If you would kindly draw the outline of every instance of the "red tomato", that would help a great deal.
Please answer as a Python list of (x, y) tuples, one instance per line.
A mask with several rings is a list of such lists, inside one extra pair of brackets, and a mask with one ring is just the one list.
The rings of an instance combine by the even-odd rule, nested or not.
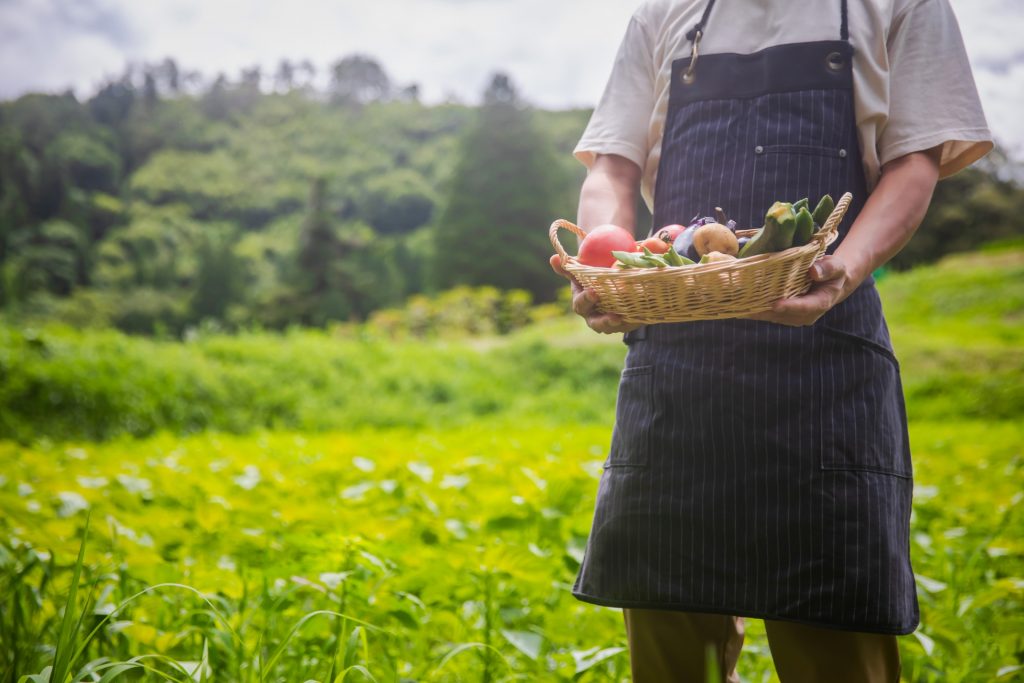
[(586, 265), (600, 267), (611, 267), (616, 263), (616, 259), (611, 255), (612, 250), (632, 252), (637, 250), (636, 243), (632, 234), (628, 231), (618, 226), (608, 224), (596, 227), (585, 236), (581, 243), (577, 260)]
[(665, 226), (656, 232), (655, 235), (668, 243), (673, 243), (676, 238), (685, 228), (684, 226), (677, 224), (673, 224)]
[(666, 253), (671, 246), (670, 244), (657, 236), (647, 238), (641, 243), (641, 247), (645, 247), (653, 253), (658, 254)]

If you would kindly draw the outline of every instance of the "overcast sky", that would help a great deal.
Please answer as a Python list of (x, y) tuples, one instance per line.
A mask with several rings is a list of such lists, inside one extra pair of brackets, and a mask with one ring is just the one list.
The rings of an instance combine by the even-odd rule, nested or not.
[[(510, 74), (524, 98), (542, 107), (593, 106), (599, 96), (635, 0), (292, 0), (0, 0), (0, 98), (11, 98), (28, 91), (60, 91), (72, 86), (80, 97), (88, 97), (104, 77), (121, 73), (127, 61), (156, 61), (172, 55), (183, 68), (199, 70), (209, 77), (222, 70), (234, 78), (242, 67), (258, 64), (271, 74), (281, 58), (310, 60), (321, 70), (339, 57), (359, 51), (377, 58), (397, 84), (418, 83), (424, 100), (432, 103), (452, 94), (467, 102), (476, 102), (491, 72), (501, 69)], [(1024, 3), (1019, 0), (951, 0), (958, 16), (990, 126), (998, 139), (1024, 161)]]

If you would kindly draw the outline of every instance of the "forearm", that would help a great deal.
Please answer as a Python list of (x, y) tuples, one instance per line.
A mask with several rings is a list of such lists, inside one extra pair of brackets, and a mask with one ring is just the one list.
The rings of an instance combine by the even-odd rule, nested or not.
[(599, 155), (590, 170), (581, 188), (577, 222), (582, 227), (587, 230), (603, 224), (613, 224), (624, 228), (635, 234), (637, 195), (640, 177), (640, 168), (626, 158), (613, 155)]
[(938, 176), (938, 149), (906, 155), (892, 161), (883, 167), (880, 181), (836, 252), (846, 265), (848, 279), (843, 294), (848, 295), (876, 269), (890, 260), (910, 240), (927, 211)]

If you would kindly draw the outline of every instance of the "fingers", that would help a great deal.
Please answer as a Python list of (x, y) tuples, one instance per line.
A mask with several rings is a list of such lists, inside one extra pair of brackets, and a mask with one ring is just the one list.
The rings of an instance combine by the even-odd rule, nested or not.
[(599, 297), (595, 290), (588, 288), (579, 290), (573, 297), (572, 306), (574, 312), (582, 317), (590, 328), (599, 333), (610, 334), (625, 332), (635, 329), (641, 325), (625, 322), (621, 316), (613, 313), (602, 312), (598, 310)]
[(832, 307), (833, 295), (822, 289), (814, 290), (803, 296), (779, 300), (773, 306), (771, 313), (786, 324), (797, 325), (808, 325), (813, 323)]
[(594, 315), (587, 319), (588, 326), (595, 331), (600, 333), (607, 334), (624, 333), (642, 327), (637, 323), (626, 323), (620, 315), (608, 313), (603, 313)]
[(572, 307), (574, 312), (584, 318), (588, 318), (597, 313), (598, 296), (595, 290), (588, 288), (583, 290), (575, 291), (572, 301)]

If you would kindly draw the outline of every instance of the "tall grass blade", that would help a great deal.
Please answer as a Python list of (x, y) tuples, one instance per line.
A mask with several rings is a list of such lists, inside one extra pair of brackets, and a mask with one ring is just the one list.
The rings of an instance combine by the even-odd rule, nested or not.
[(91, 516), (91, 509), (87, 513), (78, 555), (74, 568), (68, 595), (66, 600), (54, 656), (53, 668), (49, 679), (51, 683), (64, 683), (70, 675), (72, 663), (77, 657), (78, 652), (74, 652), (74, 640), (81, 627), (81, 616), (75, 621), (75, 613), (78, 591), (84, 560), (84, 555)]
[(366, 628), (390, 636), (395, 635), (386, 630), (369, 623), (341, 613), (329, 610), (317, 610), (304, 615), (290, 630), (286, 637), (278, 646), (267, 662), (260, 674), (261, 682), (265, 680), (278, 660), (283, 654), (287, 645), (307, 622), (318, 616), (332, 616), (349, 620)]
[(431, 677), (438, 674), (448, 663), (458, 655), (465, 651), (477, 649), (494, 652), (511, 672), (512, 666), (501, 652), (497, 648), (483, 643), (474, 642), (460, 644), (447, 653), (429, 675)]
[(361, 674), (368, 680), (374, 683), (377, 683), (377, 679), (373, 676), (365, 666), (361, 665), (354, 665), (347, 668), (342, 671), (337, 678), (333, 679), (331, 683), (342, 683), (346, 680), (349, 673), (352, 672), (357, 672)]

